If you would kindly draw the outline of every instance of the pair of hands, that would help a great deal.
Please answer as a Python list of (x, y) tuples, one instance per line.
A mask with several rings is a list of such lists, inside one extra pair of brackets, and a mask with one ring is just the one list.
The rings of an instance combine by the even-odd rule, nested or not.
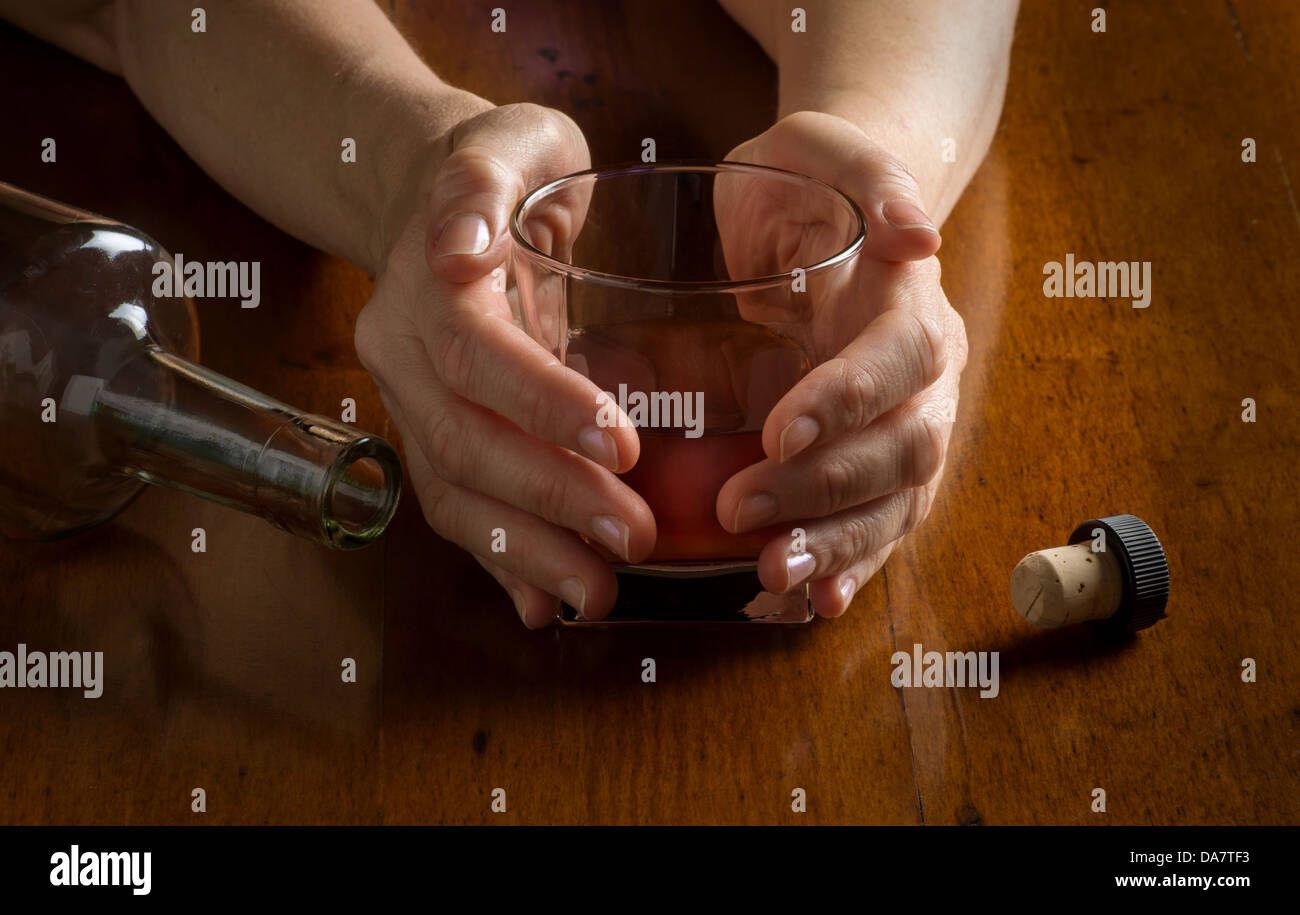
[[(559, 362), (517, 326), (495, 270), (509, 257), (508, 218), (527, 189), (591, 165), (577, 124), (556, 110), (512, 104), (469, 118), (440, 139), (430, 170), (391, 245), (372, 298), (356, 321), (355, 345), (402, 437), (409, 474), (426, 520), (439, 534), (468, 550), (510, 594), (524, 625), (536, 629), (555, 619), (560, 597), (591, 619), (602, 619), (614, 605), (617, 583), (608, 561), (578, 535), (591, 538), (627, 562), (648, 556), (655, 541), (655, 521), (646, 503), (615, 476), (633, 467), (640, 449), (634, 428), (596, 426), (597, 386)], [(937, 258), (940, 236), (923, 211), (916, 182), (907, 170), (849, 122), (827, 114), (799, 111), (725, 157), (805, 173), (842, 190), (860, 206), (868, 222), (867, 244), (830, 300), (814, 303), (815, 367), (776, 405), (762, 428), (766, 459), (732, 476), (717, 497), (718, 522), (735, 533), (784, 522), (806, 530), (806, 553), (791, 554), (789, 537), (773, 538), (757, 563), (763, 587), (778, 594), (810, 582), (813, 606), (822, 615), (838, 617), (903, 537), (927, 517), (942, 471), (967, 351), (963, 322), (942, 292)], [(494, 528), (509, 532), (506, 552), (490, 552)]]

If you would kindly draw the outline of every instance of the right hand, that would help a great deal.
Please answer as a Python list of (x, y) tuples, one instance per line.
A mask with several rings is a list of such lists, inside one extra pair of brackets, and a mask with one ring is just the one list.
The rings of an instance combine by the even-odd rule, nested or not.
[[(637, 561), (650, 553), (657, 531), (648, 505), (614, 475), (632, 468), (640, 451), (632, 426), (597, 427), (599, 387), (565, 366), (516, 324), (505, 292), (493, 289), (494, 269), (505, 266), (510, 244), (507, 219), (527, 189), (589, 166), (589, 154), (579, 127), (561, 112), (526, 104), (494, 108), (462, 122), (438, 140), (423, 173), (411, 182), (418, 190), (410, 217), (401, 219), (372, 296), (355, 323), (355, 344), (362, 363), (375, 377), (385, 406), (401, 435), (408, 471), (426, 520), (439, 534), (470, 551), (511, 596), (525, 625), (535, 629), (555, 620), (559, 596), (594, 620), (609, 614), (618, 588), (609, 560)], [(554, 231), (571, 237), (582, 224), (583, 212), (555, 220)], [(505, 552), (492, 552), (494, 529), (505, 531)], [(578, 535), (610, 548), (603, 553)]]

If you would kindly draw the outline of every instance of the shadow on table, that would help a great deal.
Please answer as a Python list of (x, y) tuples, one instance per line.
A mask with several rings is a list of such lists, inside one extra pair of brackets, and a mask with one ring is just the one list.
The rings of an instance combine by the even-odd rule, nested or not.
[(989, 649), (1000, 652), (1000, 663), (1004, 671), (1026, 674), (1045, 668), (1060, 671), (1093, 666), (1103, 661), (1113, 661), (1136, 649), (1141, 636), (1137, 635), (1119, 639), (1103, 635), (1087, 624), (1051, 630), (1038, 630), (1022, 635)]
[(544, 689), (597, 701), (625, 695), (645, 687), (638, 673), (645, 658), (654, 658), (657, 670), (671, 669), (674, 685), (702, 677), (714, 677), (740, 660), (793, 655), (814, 648), (818, 624), (727, 623), (696, 625), (665, 624), (550, 628), (532, 632), (521, 627), (509, 597), (467, 552), (431, 533), (417, 510), (407, 503), (390, 531), (387, 546), (384, 672), (386, 705), (399, 694), (417, 705), (445, 705), (467, 699), (486, 703)]

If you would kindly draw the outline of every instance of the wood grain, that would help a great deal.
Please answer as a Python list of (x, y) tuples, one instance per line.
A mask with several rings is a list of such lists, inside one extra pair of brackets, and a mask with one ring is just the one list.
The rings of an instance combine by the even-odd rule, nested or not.
[[(792, 629), (522, 631), (506, 598), (467, 555), (433, 535), (408, 496), (383, 544), (355, 555), (326, 553), (245, 517), (169, 491), (151, 490), (109, 526), (65, 544), (0, 543), (0, 644), (105, 650), (106, 695), (92, 702), (49, 691), (0, 691), (0, 823), (1294, 823), (1300, 820), (1300, 700), (1296, 566), (1296, 288), (1300, 286), (1300, 107), (1295, 80), (1300, 10), (1283, 0), (1111, 8), (1105, 35), (1089, 31), (1090, 3), (1022, 3), (1005, 114), (991, 153), (944, 230), (944, 287), (966, 320), (972, 351), (944, 484), (927, 525), (905, 541), (843, 619)], [(351, 349), (351, 325), (370, 288), (361, 271), (282, 236), (206, 179), (115, 80), (12, 29), (0, 26), (0, 80), (8, 114), (0, 160), (4, 180), (130, 221), (188, 257), (263, 261), (263, 306), (253, 311), (200, 301), (204, 363), (305, 409), (335, 414), (344, 395), (359, 399), (358, 424), (386, 433), (382, 406)], [(442, 76), (499, 102), (528, 100), (561, 108), (584, 128), (597, 164), (632, 159), (653, 135), (661, 157), (718, 155), (768, 126), (775, 110), (775, 70), (758, 48), (712, 3), (573, 0), (512, 6), (506, 35), (489, 31), (491, 3), (383, 2), (398, 26)], [(1105, 646), (1080, 629), (1040, 633), (1017, 617), (1008, 598), (1009, 571), (1024, 553), (1061, 543), (1079, 520), (1124, 511), (1144, 517), (1165, 541), (1174, 584), (1168, 619), (1125, 646)], [(1000, 651), (1001, 691), (989, 700), (968, 689), (897, 689), (889, 683), (893, 650)], [(1043, 264), (1065, 258), (1151, 261), (1153, 302), (1043, 297)], [(59, 164), (38, 162), (42, 137), (59, 137)], [(207, 528), (209, 553), (190, 553), (188, 530)], [(339, 682), (341, 658), (358, 659), (359, 683)], [(191, 788), (208, 790), (208, 814), (190, 813)], [(1258, 423), (1240, 422), (1242, 398), (1258, 400)], [(807, 790), (808, 813), (791, 813), (791, 789)], [(642, 658), (657, 659), (657, 683), (640, 682)], [(1241, 162), (1242, 138), (1257, 139), (1258, 162)], [(1241, 682), (1242, 658), (1257, 660), (1258, 683)], [(495, 787), (507, 789), (507, 813), (488, 810)], [(1090, 811), (1095, 787), (1107, 791), (1107, 813)]]

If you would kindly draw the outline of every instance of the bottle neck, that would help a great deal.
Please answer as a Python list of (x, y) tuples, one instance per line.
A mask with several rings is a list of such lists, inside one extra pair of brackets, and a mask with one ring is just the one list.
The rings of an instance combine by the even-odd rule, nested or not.
[(400, 493), (401, 465), (388, 442), (322, 416), (299, 413), (289, 406), (154, 345), (129, 363), (95, 394), (91, 411), (103, 453), (113, 469), (149, 482), (177, 488), (262, 517), (283, 529), (334, 548), (349, 549), (367, 545), (381, 534), (394, 514)]

